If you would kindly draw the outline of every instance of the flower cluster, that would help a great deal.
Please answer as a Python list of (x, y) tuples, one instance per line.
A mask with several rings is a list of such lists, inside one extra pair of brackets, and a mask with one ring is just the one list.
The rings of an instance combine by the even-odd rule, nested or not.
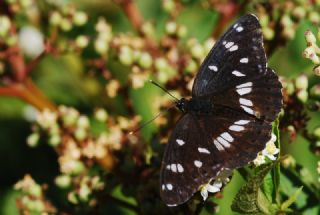
[(16, 183), (14, 187), (17, 190), (22, 192), (23, 194), (18, 200), (18, 204), (21, 211), (25, 214), (49, 214), (56, 213), (56, 210), (51, 203), (47, 200), (46, 199), (44, 193), (44, 187), (42, 187), (34, 181), (30, 175), (25, 175), (23, 179)]
[[(303, 53), (303, 57), (311, 60), (316, 66), (313, 71), (315, 75), (320, 76), (320, 59), (318, 55), (320, 54), (320, 49), (317, 44), (316, 45), (317, 40), (316, 36), (309, 30), (305, 32), (305, 37), (307, 44), (307, 46)], [(317, 36), (318, 38), (319, 40), (320, 38), (320, 31)]]

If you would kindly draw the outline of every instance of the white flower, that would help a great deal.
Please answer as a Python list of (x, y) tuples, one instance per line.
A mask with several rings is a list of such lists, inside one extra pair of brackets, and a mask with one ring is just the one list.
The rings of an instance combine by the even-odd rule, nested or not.
[(264, 148), (262, 152), (259, 152), (257, 156), (253, 162), (255, 166), (259, 166), (265, 163), (266, 162), (265, 158), (267, 157), (271, 160), (276, 160), (276, 157), (274, 155), (278, 154), (280, 150), (276, 147), (274, 143), (276, 141), (276, 137), (272, 132), (272, 136), (271, 138), (266, 144), (265, 150)]
[(265, 163), (266, 161), (265, 160), (265, 156), (260, 153), (259, 153), (253, 162), (255, 166), (259, 166)]
[(208, 197), (208, 192), (215, 193), (219, 192), (221, 189), (223, 184), (227, 184), (229, 182), (229, 178), (228, 177), (232, 174), (232, 170), (225, 168), (227, 169), (223, 169), (219, 172), (212, 185), (210, 183), (212, 181), (209, 181), (209, 183), (202, 186), (201, 185), (200, 189), (201, 197), (202, 195), (204, 202)]
[(263, 155), (267, 157), (271, 160), (276, 160), (276, 157), (274, 155), (278, 154), (280, 150), (276, 147), (274, 143), (276, 141), (276, 137), (273, 133), (271, 138), (267, 143), (265, 148), (262, 152), (262, 156)]
[(222, 182), (217, 182), (215, 181), (212, 186), (210, 183), (209, 183), (203, 186), (202, 187), (200, 191), (204, 201), (206, 200), (208, 196), (208, 192), (214, 193), (219, 192), (222, 186)]

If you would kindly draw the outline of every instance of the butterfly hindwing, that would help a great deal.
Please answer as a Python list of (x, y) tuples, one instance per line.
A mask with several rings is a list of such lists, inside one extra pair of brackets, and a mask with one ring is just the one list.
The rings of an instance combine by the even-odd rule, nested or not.
[[(219, 170), (222, 163), (218, 155), (208, 151), (210, 153), (199, 153), (198, 149), (208, 150), (211, 144), (211, 140), (207, 139), (196, 118), (190, 114), (184, 114), (178, 122), (170, 138), (164, 154), (160, 177), (160, 191), (161, 197), (166, 204), (170, 206), (174, 206), (185, 202), (198, 190), (200, 185), (207, 183), (209, 178), (216, 175)], [(203, 168), (199, 168), (200, 165)]]

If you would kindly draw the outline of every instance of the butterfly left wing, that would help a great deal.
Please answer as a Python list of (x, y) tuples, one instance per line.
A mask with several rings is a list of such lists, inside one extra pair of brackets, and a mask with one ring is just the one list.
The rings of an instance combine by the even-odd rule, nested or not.
[(190, 113), (185, 114), (178, 122), (169, 140), (163, 159), (160, 177), (160, 193), (161, 197), (166, 204), (170, 206), (180, 205), (190, 199), (193, 194), (198, 191), (201, 186), (206, 184), (216, 177), (219, 171), (223, 168), (228, 168), (232, 169), (243, 166), (254, 159), (259, 151), (263, 149), (266, 142), (271, 138), (271, 125), (245, 113), (226, 108), (216, 108), (212, 114), (204, 114), (194, 115)]

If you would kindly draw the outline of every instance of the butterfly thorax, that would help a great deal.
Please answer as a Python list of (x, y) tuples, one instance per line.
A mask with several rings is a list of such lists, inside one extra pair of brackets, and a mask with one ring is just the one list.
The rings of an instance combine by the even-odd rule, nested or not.
[(208, 99), (196, 98), (198, 99), (192, 98), (190, 100), (183, 98), (176, 103), (177, 108), (182, 112), (184, 113), (188, 112), (201, 113), (208, 113), (212, 112), (213, 108), (213, 102)]

